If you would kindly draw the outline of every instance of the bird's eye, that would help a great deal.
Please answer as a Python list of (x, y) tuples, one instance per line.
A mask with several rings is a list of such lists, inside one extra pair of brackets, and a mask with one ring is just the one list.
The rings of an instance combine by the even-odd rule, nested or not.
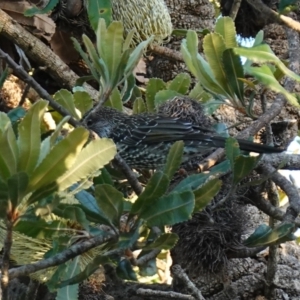
[(92, 125), (93, 123), (92, 119), (90, 117), (86, 122), (86, 124), (88, 127)]

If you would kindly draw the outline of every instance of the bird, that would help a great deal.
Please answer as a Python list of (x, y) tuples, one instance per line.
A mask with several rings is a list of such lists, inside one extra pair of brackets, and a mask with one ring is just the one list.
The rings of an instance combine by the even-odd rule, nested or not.
[[(226, 138), (218, 135), (215, 131), (210, 128), (196, 125), (189, 121), (176, 117), (167, 117), (161, 114), (149, 113), (145, 113), (129, 115), (113, 108), (100, 106), (93, 109), (84, 117), (83, 124), (89, 129), (93, 131), (101, 138), (111, 138), (115, 143), (117, 147), (117, 151), (130, 167), (136, 169), (156, 169), (163, 166), (166, 162), (166, 158), (170, 149), (174, 142), (182, 140), (184, 144), (182, 162), (188, 162), (193, 156), (218, 148), (225, 148)], [(259, 153), (277, 153), (285, 150), (252, 142), (247, 140), (237, 139), (241, 150)]]

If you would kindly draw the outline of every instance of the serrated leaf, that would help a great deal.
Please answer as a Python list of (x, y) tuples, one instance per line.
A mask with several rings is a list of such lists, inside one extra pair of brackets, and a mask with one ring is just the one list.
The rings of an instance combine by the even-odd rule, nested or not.
[(185, 95), (188, 91), (190, 86), (191, 80), (191, 78), (189, 74), (187, 73), (180, 73), (174, 78), (168, 86), (169, 91), (170, 90), (173, 90), (183, 95)]
[(146, 40), (142, 42), (137, 46), (135, 48), (130, 55), (127, 65), (125, 69), (125, 77), (127, 77), (131, 74), (141, 58), (145, 50), (149, 44), (153, 39), (153, 35)]
[(80, 180), (95, 172), (96, 170), (101, 169), (104, 165), (108, 163), (113, 159), (116, 154), (116, 146), (112, 140), (105, 138), (93, 140), (78, 154), (74, 163), (70, 169), (64, 174), (56, 179), (57, 185), (58, 183), (59, 190), (63, 190)]
[(212, 96), (206, 92), (205, 92), (203, 88), (199, 82), (198, 81), (190, 92), (188, 96), (191, 98), (199, 100), (201, 100), (202, 103), (206, 102), (212, 98)]
[(147, 185), (142, 193), (135, 202), (132, 207), (131, 212), (132, 215), (138, 214), (143, 210), (153, 205), (153, 202), (163, 195), (164, 195), (168, 188), (169, 184), (169, 180), (167, 176), (162, 172), (156, 172), (150, 179), (147, 184)]
[[(6, 182), (1, 180), (0, 178), (0, 201), (1, 205), (0, 207), (0, 211), (6, 211), (6, 205), (8, 198), (8, 187)], [(5, 204), (5, 208), (4, 209), (3, 204)], [(1, 217), (1, 213), (0, 215)]]
[(109, 99), (104, 103), (104, 106), (111, 107), (116, 109), (120, 111), (124, 110), (123, 109), (123, 105), (120, 93), (117, 87), (116, 86), (110, 95)]
[(177, 92), (173, 90), (161, 90), (156, 93), (154, 103), (156, 108), (158, 107), (167, 101), (171, 99), (172, 99), (177, 96), (181, 97), (184, 95), (182, 95)]
[(177, 234), (173, 233), (163, 233), (153, 242), (144, 247), (143, 246), (143, 250), (147, 250), (158, 249), (163, 250), (161, 249), (167, 250), (172, 249), (175, 245), (177, 242), (179, 238)]
[(9, 199), (11, 202), (13, 207), (15, 208), (22, 200), (25, 195), (26, 190), (29, 182), (29, 178), (27, 174), (24, 172), (15, 173), (12, 177), (8, 178), (7, 182)]
[(145, 103), (143, 99), (144, 98), (139, 97), (137, 98), (136, 99), (133, 104), (133, 114), (137, 114), (146, 112), (147, 111)]
[(164, 171), (162, 172), (168, 176), (169, 180), (171, 180), (174, 174), (179, 168), (181, 164), (182, 160), (183, 151), (184, 147), (184, 142), (182, 141), (176, 141), (171, 147), (168, 154), (166, 163), (164, 167)]
[(298, 102), (296, 97), (294, 97), (292, 93), (290, 93), (285, 89), (280, 84), (274, 76), (274, 75), (268, 66), (264, 65), (263, 66), (257, 67), (250, 67), (247, 69), (248, 73), (255, 77), (256, 78), (263, 84), (272, 90), (279, 93), (283, 94), (289, 102), (293, 105), (298, 107), (299, 106), (299, 102)]
[(149, 82), (147, 83), (146, 92), (146, 99), (147, 111), (150, 112), (154, 112), (155, 110), (155, 97), (156, 93), (162, 90), (166, 89), (166, 85), (162, 79), (156, 78), (150, 78)]
[(216, 80), (210, 66), (209, 65), (198, 52), (198, 39), (197, 35), (195, 31), (189, 30), (187, 34), (187, 38), (182, 41), (181, 48), (181, 52), (183, 56), (185, 62), (189, 70), (198, 80), (205, 88), (205, 89), (213, 94), (219, 94), (224, 95), (227, 93), (220, 84)]
[(149, 227), (156, 226), (162, 226), (171, 225), (188, 220), (190, 218), (194, 208), (195, 203), (194, 196), (193, 192), (189, 191), (185, 191), (180, 193), (174, 192), (166, 196), (164, 196), (153, 201), (151, 206), (143, 210), (139, 215), (140, 218), (146, 221)]
[(74, 103), (74, 99), (73, 94), (69, 91), (65, 89), (62, 89), (60, 90), (54, 94), (53, 98), (57, 101), (56, 102), (66, 109), (75, 119), (80, 120), (80, 116), (79, 116)]
[(253, 157), (252, 155), (251, 157), (247, 156), (239, 156), (234, 160), (233, 173), (233, 184), (237, 184), (239, 182), (253, 170), (256, 166), (261, 157), (259, 156)]
[(195, 200), (195, 204), (194, 213), (200, 211), (206, 207), (220, 190), (222, 183), (222, 181), (216, 178), (214, 179), (209, 181), (202, 186), (198, 189), (194, 191)]
[(72, 166), (78, 154), (81, 150), (83, 146), (86, 142), (89, 134), (87, 130), (83, 128), (76, 128), (65, 138), (53, 147), (49, 153), (45, 158), (33, 172), (31, 176), (27, 191), (28, 192), (35, 190), (54, 182)]
[(75, 91), (73, 95), (74, 100), (74, 104), (77, 109), (81, 112), (81, 117), (85, 115), (85, 113), (92, 109), (93, 105), (93, 100), (89, 94), (85, 91)]
[(226, 156), (230, 163), (232, 171), (234, 168), (236, 158), (240, 155), (240, 151), (238, 141), (235, 139), (231, 137), (230, 137), (226, 139), (225, 148), (225, 150)]
[(286, 67), (284, 63), (282, 63), (280, 59), (274, 54), (269, 45), (265, 44), (262, 44), (257, 46), (249, 48), (244, 47), (234, 48), (233, 51), (238, 55), (243, 56), (249, 59), (253, 62), (256, 63), (273, 63), (281, 69), (284, 73), (285, 74), (290, 77), (297, 81), (300, 81), (300, 76), (290, 70)]
[(222, 17), (217, 19), (215, 27), (215, 32), (221, 35), (223, 38), (227, 49), (230, 48), (236, 47), (237, 45), (236, 36), (236, 32), (234, 22), (232, 18), (228, 17)]
[(104, 214), (114, 225), (119, 226), (120, 219), (121, 215), (123, 212), (123, 194), (117, 190), (112, 186), (107, 184), (103, 184), (101, 185), (97, 185), (95, 188), (95, 197), (97, 201), (98, 206), (100, 209)]
[(244, 73), (243, 68), (240, 57), (234, 54), (232, 49), (228, 49), (223, 52), (223, 64), (225, 72), (226, 72), (228, 83), (233, 91), (241, 102), (244, 103), (244, 89), (243, 82), (239, 79), (244, 77)]
[[(127, 103), (131, 98), (133, 94), (136, 82), (135, 78), (133, 74), (131, 74), (126, 78), (125, 82), (124, 87), (122, 90), (122, 101), (123, 103)], [(123, 72), (122, 75), (123, 77)]]
[(39, 164), (48, 154), (57, 141), (58, 138), (63, 126), (67, 123), (70, 118), (70, 116), (67, 116), (63, 118), (56, 127), (55, 131), (52, 134), (42, 141), (40, 151), (40, 153), (37, 165), (39, 165)]
[(29, 174), (33, 171), (36, 166), (39, 157), (41, 140), (40, 137), (40, 127), (41, 119), (44, 113), (47, 106), (48, 102), (43, 100), (39, 100), (30, 108), (24, 118), (20, 123), (18, 127), (19, 137), (18, 136), (19, 159), (19, 164), (18, 168), (20, 171), (24, 171)]
[(232, 92), (229, 87), (227, 83), (227, 79), (222, 59), (223, 58), (223, 54), (226, 49), (226, 46), (223, 38), (220, 34), (214, 33), (212, 33), (205, 36), (203, 42), (203, 48), (205, 56), (217, 81), (227, 93), (229, 93), (232, 97)]
[(112, 5), (110, 0), (87, 0), (86, 3), (86, 8), (88, 15), (89, 21), (93, 30), (96, 31), (98, 26), (98, 22), (100, 18), (104, 19), (107, 25), (111, 24), (112, 18)]

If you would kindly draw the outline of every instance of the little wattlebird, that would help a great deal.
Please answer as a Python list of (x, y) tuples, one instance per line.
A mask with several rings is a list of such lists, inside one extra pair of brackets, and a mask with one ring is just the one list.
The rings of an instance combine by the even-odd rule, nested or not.
[[(209, 128), (203, 128), (188, 121), (183, 120), (179, 118), (166, 117), (162, 115), (154, 114), (142, 114), (128, 115), (112, 108), (106, 107), (101, 107), (92, 110), (84, 119), (84, 123), (88, 128), (96, 133), (100, 137), (107, 137), (112, 139), (117, 146), (118, 152), (131, 168), (154, 169), (165, 164), (168, 152), (173, 143), (180, 140), (184, 141), (184, 149), (182, 162), (186, 162), (195, 155), (203, 153), (215, 148), (225, 147), (226, 138), (220, 136)], [(268, 146), (238, 139), (241, 150), (259, 153), (272, 153), (281, 152), (284, 150)]]

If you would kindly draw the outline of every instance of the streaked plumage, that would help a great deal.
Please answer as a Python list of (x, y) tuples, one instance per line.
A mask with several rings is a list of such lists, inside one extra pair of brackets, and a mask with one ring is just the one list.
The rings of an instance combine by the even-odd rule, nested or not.
[[(226, 138), (219, 136), (213, 131), (208, 128), (202, 128), (187, 121), (177, 118), (166, 117), (161, 115), (149, 114), (128, 115), (114, 109), (106, 107), (102, 107), (92, 111), (85, 117), (84, 122), (87, 127), (95, 132), (101, 137), (108, 137), (113, 139), (117, 146), (118, 152), (128, 165), (134, 168), (140, 168), (151, 169), (156, 168), (164, 164), (169, 150), (173, 143), (179, 140), (183, 140), (185, 144), (183, 158), (183, 162), (187, 161), (194, 155), (203, 153), (214, 148), (224, 147)], [(242, 150), (260, 153), (266, 153), (281, 152), (282, 150), (244, 140), (239, 140), (240, 147)]]

